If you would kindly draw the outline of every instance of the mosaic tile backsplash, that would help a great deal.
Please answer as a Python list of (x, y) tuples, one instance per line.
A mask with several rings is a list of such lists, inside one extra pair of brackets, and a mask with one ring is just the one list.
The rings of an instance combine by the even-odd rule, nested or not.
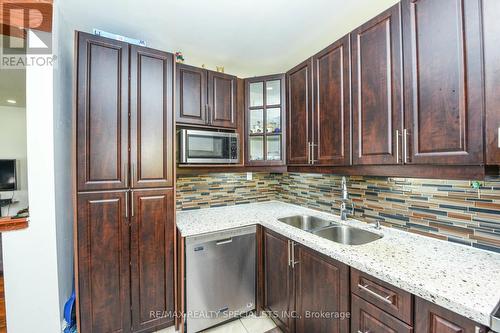
[[(500, 179), (482, 182), (480, 189), (473, 189), (469, 181), (438, 180), (377, 177), (348, 177), (348, 188), (351, 201), (354, 205), (356, 218), (369, 223), (379, 219), (383, 225), (500, 253)], [(177, 182), (177, 206), (178, 210), (229, 205), (272, 200), (280, 200), (336, 214), (339, 214), (341, 176), (331, 175), (287, 173), (283, 174), (261, 173), (254, 173), (251, 181), (246, 181), (246, 173), (230, 173), (228, 174), (214, 174), (191, 177), (178, 177)]]

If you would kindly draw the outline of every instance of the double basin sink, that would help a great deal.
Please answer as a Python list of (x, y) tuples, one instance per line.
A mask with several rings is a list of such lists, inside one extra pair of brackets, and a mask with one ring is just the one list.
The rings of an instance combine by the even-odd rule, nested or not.
[(366, 230), (344, 225), (341, 225), (332, 221), (327, 220), (313, 216), (303, 215), (294, 216), (279, 218), (279, 221), (289, 225), (311, 233), (318, 236), (337, 243), (349, 245), (363, 245), (374, 241), (383, 237), (383, 236)]

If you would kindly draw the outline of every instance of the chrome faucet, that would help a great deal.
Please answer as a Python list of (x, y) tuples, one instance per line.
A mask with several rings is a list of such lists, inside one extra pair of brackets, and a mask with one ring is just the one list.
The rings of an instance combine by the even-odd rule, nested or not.
[(342, 177), (341, 189), (341, 193), (342, 201), (340, 208), (340, 216), (342, 221), (347, 221), (348, 217), (348, 214), (354, 215), (354, 203), (351, 203), (351, 210), (346, 209), (346, 202), (350, 201), (349, 200), (349, 197), (347, 189), (347, 182), (346, 177)]

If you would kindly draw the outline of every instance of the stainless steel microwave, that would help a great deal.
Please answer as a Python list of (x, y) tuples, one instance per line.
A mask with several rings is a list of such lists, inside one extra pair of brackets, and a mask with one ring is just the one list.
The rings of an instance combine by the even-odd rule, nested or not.
[(178, 131), (178, 162), (182, 164), (231, 164), (239, 162), (239, 137), (237, 133), (227, 132), (221, 132), (206, 130), (200, 130), (182, 129)]

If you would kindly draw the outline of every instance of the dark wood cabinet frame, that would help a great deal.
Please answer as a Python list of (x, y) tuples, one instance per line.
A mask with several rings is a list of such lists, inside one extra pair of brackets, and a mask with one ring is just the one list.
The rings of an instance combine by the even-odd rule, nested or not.
[[(285, 83), (285, 74), (276, 74), (245, 79), (245, 132), (244, 130), (245, 136), (243, 139), (247, 142), (244, 154), (246, 166), (282, 166), (286, 164), (286, 129), (287, 125), (286, 120), (286, 106)], [(267, 124), (267, 109), (280, 107), (281, 111), (281, 133), (277, 134), (272, 133), (268, 133), (264, 125)], [(280, 135), (281, 139), (281, 160), (267, 160), (267, 136)], [(266, 105), (267, 93), (265, 87), (267, 81), (277, 81), (280, 80), (280, 85), (281, 103), (274, 105)], [(263, 133), (260, 135), (252, 135), (250, 132), (250, 114), (252, 110), (259, 110), (263, 109)], [(263, 106), (250, 107), (250, 83), (263, 82)], [(261, 137), (263, 138), (263, 160), (250, 160), (250, 139), (252, 136)]]

